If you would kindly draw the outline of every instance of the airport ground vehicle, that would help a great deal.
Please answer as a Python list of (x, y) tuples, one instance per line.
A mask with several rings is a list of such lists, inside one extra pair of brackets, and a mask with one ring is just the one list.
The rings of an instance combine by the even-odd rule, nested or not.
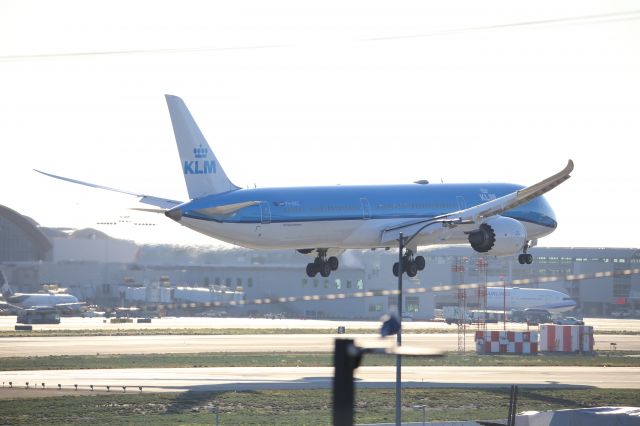
[(117, 308), (115, 311), (115, 318), (148, 318), (149, 314), (145, 311), (137, 307), (131, 307), (129, 308)]
[(470, 311), (463, 310), (458, 306), (445, 306), (442, 308), (443, 312), (443, 316), (447, 324), (461, 324), (463, 321), (469, 324), (473, 321), (469, 312)]
[(468, 309), (463, 312), (459, 306), (443, 306), (443, 316), (446, 323), (449, 324), (455, 323), (456, 324), (461, 323), (462, 318), (467, 324), (483, 322), (488, 323), (496, 323), (503, 320), (504, 315), (501, 311), (489, 310)]
[(57, 309), (50, 307), (35, 307), (22, 310), (18, 313), (17, 319), (17, 323), (28, 324), (60, 324), (60, 315)]
[(558, 319), (554, 321), (554, 324), (561, 325), (584, 325), (584, 321), (577, 319), (574, 317), (566, 317), (564, 318)]

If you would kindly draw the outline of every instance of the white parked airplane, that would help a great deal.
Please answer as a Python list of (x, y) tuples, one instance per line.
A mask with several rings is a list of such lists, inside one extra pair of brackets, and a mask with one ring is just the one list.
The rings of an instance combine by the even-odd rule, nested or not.
[[(518, 254), (518, 262), (530, 264), (534, 258), (526, 250), (555, 230), (557, 224), (553, 211), (542, 195), (568, 179), (573, 168), (571, 159), (562, 171), (529, 187), (512, 184), (479, 183), (465, 184), (429, 184), (425, 181), (404, 185), (298, 187), (241, 189), (230, 181), (183, 101), (175, 96), (166, 96), (189, 198), (186, 202), (133, 193), (41, 172), (46, 175), (75, 183), (137, 196), (141, 202), (157, 207), (142, 210), (161, 213), (184, 226), (220, 240), (249, 248), (268, 249), (296, 249), (301, 253), (314, 256), (315, 260), (307, 265), (306, 272), (310, 277), (320, 273), (324, 278), (338, 268), (338, 255), (347, 249), (390, 247), (398, 244), (400, 233), (408, 240), (402, 263), (402, 270), (412, 277), (425, 267), (425, 258), (415, 255), (418, 246), (441, 244), (470, 244), (475, 251), (486, 255), (507, 256)], [(397, 262), (392, 269), (398, 276), (399, 266)]]
[(487, 287), (487, 310), (502, 310), (506, 303), (506, 310), (542, 309), (552, 313), (558, 313), (567, 311), (572, 309), (576, 306), (576, 302), (567, 295), (558, 291), (547, 289), (508, 287), (506, 289), (502, 287)]
[(53, 293), (14, 293), (5, 277), (4, 272), (0, 270), (0, 287), (2, 292), (2, 296), (8, 308), (26, 309), (36, 307), (49, 307), (56, 308), (62, 311), (71, 311), (69, 312), (79, 311), (85, 304), (85, 302), (81, 302), (74, 296), (69, 294)]

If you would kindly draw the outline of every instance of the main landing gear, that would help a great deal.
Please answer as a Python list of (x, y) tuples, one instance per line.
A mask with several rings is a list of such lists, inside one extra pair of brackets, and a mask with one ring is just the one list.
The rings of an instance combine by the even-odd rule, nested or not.
[[(409, 277), (415, 277), (419, 271), (425, 270), (426, 262), (424, 256), (417, 256), (414, 258), (413, 252), (407, 249), (402, 261), (403, 263), (403, 272), (406, 272)], [(393, 266), (393, 275), (398, 277), (399, 273), (399, 262), (395, 262)]]
[(331, 272), (337, 270), (339, 265), (338, 257), (333, 256), (326, 258), (327, 251), (326, 249), (318, 250), (318, 255), (312, 263), (307, 264), (306, 272), (309, 277), (315, 277), (319, 272), (322, 277), (329, 277)]
[(523, 249), (523, 253), (518, 256), (518, 262), (521, 264), (532, 264), (533, 260), (533, 256), (532, 255), (527, 253), (528, 248), (530, 248), (530, 243), (528, 240)]

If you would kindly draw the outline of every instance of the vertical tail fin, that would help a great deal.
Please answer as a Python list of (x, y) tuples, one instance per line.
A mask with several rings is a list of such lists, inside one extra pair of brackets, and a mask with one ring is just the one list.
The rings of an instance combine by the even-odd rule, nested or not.
[(191, 199), (199, 198), (208, 195), (221, 193), (239, 189), (228, 178), (182, 99), (171, 95), (165, 95), (172, 123), (188, 193)]
[(13, 295), (14, 294), (8, 282), (5, 277), (4, 272), (5, 271), (0, 270), (0, 291), (2, 292), (2, 296), (6, 298)]

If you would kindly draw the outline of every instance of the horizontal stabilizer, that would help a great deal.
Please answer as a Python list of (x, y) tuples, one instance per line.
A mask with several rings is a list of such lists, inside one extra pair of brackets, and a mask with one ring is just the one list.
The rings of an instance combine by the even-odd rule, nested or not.
[(158, 213), (163, 214), (168, 210), (166, 209), (162, 209), (144, 208), (131, 208), (130, 210), (146, 212), (151, 213)]
[[(179, 201), (172, 200), (156, 197), (144, 195), (136, 195), (141, 197), (139, 202), (155, 206), (165, 210), (170, 209), (178, 205), (183, 203)], [(154, 209), (149, 209), (152, 210)]]

